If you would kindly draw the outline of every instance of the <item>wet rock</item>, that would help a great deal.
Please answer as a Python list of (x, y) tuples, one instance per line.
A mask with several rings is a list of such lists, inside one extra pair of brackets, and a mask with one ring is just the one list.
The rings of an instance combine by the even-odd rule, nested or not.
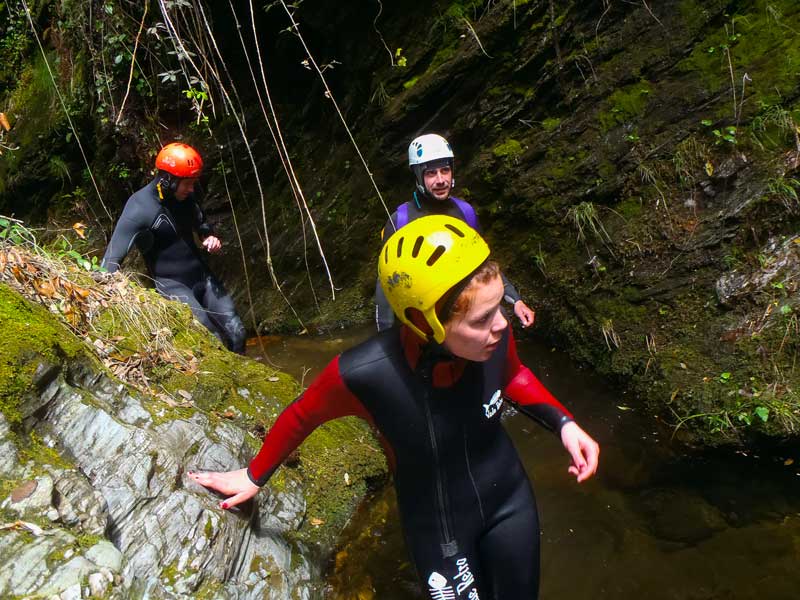
[(4, 415), (0, 412), (0, 477), (10, 477), (18, 465), (18, 456), (17, 449), (13, 442), (9, 439), (10, 429)]
[(727, 527), (723, 514), (715, 507), (699, 496), (673, 489), (651, 489), (641, 494), (641, 509), (648, 518), (648, 524), (654, 536), (663, 540), (691, 544), (710, 538), (715, 533)]
[(108, 519), (108, 511), (105, 499), (100, 492), (94, 490), (85, 476), (75, 471), (70, 470), (62, 473), (55, 483), (55, 492), (53, 498), (53, 503), (58, 512), (61, 522), (70, 527), (74, 527), (85, 533), (102, 536), (106, 531)]
[[(82, 583), (94, 574), (101, 574), (108, 582), (112, 583), (121, 563), (121, 554), (107, 541), (103, 553), (88, 551), (83, 555), (76, 553), (77, 539), (61, 529), (44, 530), (40, 535), (33, 535), (29, 532), (9, 531), (0, 536), (0, 597), (35, 595), (37, 597), (82, 598)], [(117, 557), (114, 561), (108, 557), (112, 553), (116, 553)], [(101, 556), (103, 564), (94, 561)]]
[(716, 294), (720, 303), (726, 306), (732, 306), (743, 298), (765, 290), (771, 284), (779, 278), (789, 280), (797, 280), (800, 274), (800, 236), (794, 236), (787, 239), (775, 238), (770, 239), (760, 253), (760, 267), (756, 269), (748, 268), (737, 269), (723, 275), (718, 279), (715, 285)]
[[(281, 589), (308, 595), (311, 576), (317, 572), (295, 543), (288, 542), (282, 534), (298, 527), (304, 518), (305, 504), (299, 485), (288, 485), (279, 494), (261, 493), (264, 509), (254, 505), (249, 513), (222, 514), (217, 507), (218, 498), (182, 477), (188, 469), (234, 469), (246, 463), (247, 450), (243, 431), (225, 421), (213, 427), (201, 412), (187, 419), (170, 421), (150, 428), (153, 419), (129, 418), (138, 413), (139, 401), (86, 402), (86, 394), (71, 388), (59, 378), (44, 392), (51, 400), (36, 427), (42, 436), (55, 441), (72, 459), (79, 470), (62, 473), (56, 486), (59, 511), (62, 521), (98, 534), (106, 529), (122, 560), (106, 560), (87, 552), (86, 559), (123, 574), (123, 582), (139, 582), (135, 594), (194, 596), (198, 590), (214, 581), (220, 598), (281, 598)], [(248, 583), (253, 560), (266, 561), (276, 566), (269, 580)], [(106, 410), (114, 404), (121, 406), (125, 420)], [(130, 419), (141, 426), (130, 425)]]
[[(26, 481), (15, 488), (2, 504), (3, 508), (9, 509), (20, 515), (44, 515), (49, 513), (52, 507), (53, 491), (53, 482), (50, 476), (45, 475), (32, 480)], [(56, 511), (53, 515), (58, 518)]]

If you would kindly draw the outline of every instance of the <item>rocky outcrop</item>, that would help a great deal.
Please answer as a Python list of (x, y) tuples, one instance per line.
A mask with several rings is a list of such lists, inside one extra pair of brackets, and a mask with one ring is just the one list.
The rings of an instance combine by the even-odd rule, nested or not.
[[(91, 358), (55, 360), (34, 352), (17, 369), (34, 371), (29, 391), (3, 406), (9, 417), (0, 415), (0, 470), (4, 475), (0, 511), (4, 524), (0, 533), (0, 596), (31, 595), (64, 599), (92, 597), (219, 598), (318, 598), (317, 586), (329, 546), (320, 539), (297, 533), (307, 522), (307, 495), (312, 487), (299, 471), (283, 474), (261, 492), (255, 502), (238, 512), (222, 512), (218, 507), (219, 498), (185, 478), (188, 469), (229, 470), (246, 464), (253, 451), (248, 432), (237, 423), (194, 407), (179, 413), (156, 409), (155, 402), (115, 380)], [(242, 387), (237, 392), (258, 402), (264, 398)]]

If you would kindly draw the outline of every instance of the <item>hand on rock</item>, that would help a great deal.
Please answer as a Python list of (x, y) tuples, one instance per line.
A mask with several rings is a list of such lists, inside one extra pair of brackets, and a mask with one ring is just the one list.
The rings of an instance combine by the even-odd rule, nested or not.
[(255, 496), (261, 488), (252, 483), (248, 477), (246, 468), (233, 471), (225, 472), (187, 472), (190, 478), (206, 488), (219, 492), (228, 497), (219, 503), (220, 508), (227, 510), (244, 502)]

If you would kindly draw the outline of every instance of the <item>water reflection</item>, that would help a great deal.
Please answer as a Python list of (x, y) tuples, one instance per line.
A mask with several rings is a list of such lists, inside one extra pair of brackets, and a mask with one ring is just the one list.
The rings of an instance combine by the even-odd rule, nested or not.
[[(611, 390), (603, 381), (575, 367), (565, 356), (533, 342), (519, 343), (520, 356), (602, 445), (601, 469), (595, 480), (579, 485), (567, 474), (568, 457), (556, 438), (520, 414), (507, 417), (506, 424), (536, 489), (542, 525), (542, 599), (598, 600), (646, 597), (655, 600), (754, 599), (786, 600), (800, 598), (800, 455), (763, 458), (726, 453), (679, 455), (670, 443), (668, 432), (638, 412), (635, 402)], [(406, 555), (392, 487), (386, 488), (364, 505), (349, 525), (329, 576), (328, 599), (422, 600), (411, 565)], [(271, 359), (299, 379), (307, 367), (317, 372), (338, 352), (371, 334), (367, 328), (325, 338), (283, 338), (268, 345)], [(305, 374), (307, 384), (314, 372)]]

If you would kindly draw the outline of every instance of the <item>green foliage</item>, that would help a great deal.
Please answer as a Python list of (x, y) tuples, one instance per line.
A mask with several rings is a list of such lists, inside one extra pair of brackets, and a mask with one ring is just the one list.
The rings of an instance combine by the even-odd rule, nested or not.
[(11, 89), (15, 83), (33, 41), (30, 36), (29, 24), (22, 10), (17, 9), (16, 4), (13, 10), (9, 3), (2, 2), (0, 6), (0, 12), (6, 20), (4, 29), (0, 32), (0, 89)]
[(584, 201), (577, 205), (570, 208), (567, 212), (566, 219), (576, 228), (579, 241), (586, 242), (586, 233), (590, 232), (603, 243), (610, 242), (610, 237), (603, 225), (600, 219), (596, 208), (592, 202)]
[(791, 212), (797, 212), (800, 207), (800, 199), (798, 195), (798, 190), (800, 190), (800, 180), (792, 177), (779, 176), (770, 180), (767, 185), (767, 196), (779, 201)]
[(778, 103), (781, 98), (790, 97), (796, 86), (796, 75), (800, 68), (800, 5), (792, 0), (757, 0), (744, 4), (723, 23), (710, 33), (679, 66), (684, 71), (699, 74), (711, 93), (724, 91), (734, 84), (740, 97), (743, 77), (746, 72), (751, 81), (747, 86), (759, 101), (769, 104)]
[(776, 148), (788, 143), (795, 144), (799, 133), (794, 111), (789, 110), (779, 104), (765, 104), (762, 101), (760, 113), (754, 117), (749, 125), (751, 140), (763, 150), (770, 148)]

